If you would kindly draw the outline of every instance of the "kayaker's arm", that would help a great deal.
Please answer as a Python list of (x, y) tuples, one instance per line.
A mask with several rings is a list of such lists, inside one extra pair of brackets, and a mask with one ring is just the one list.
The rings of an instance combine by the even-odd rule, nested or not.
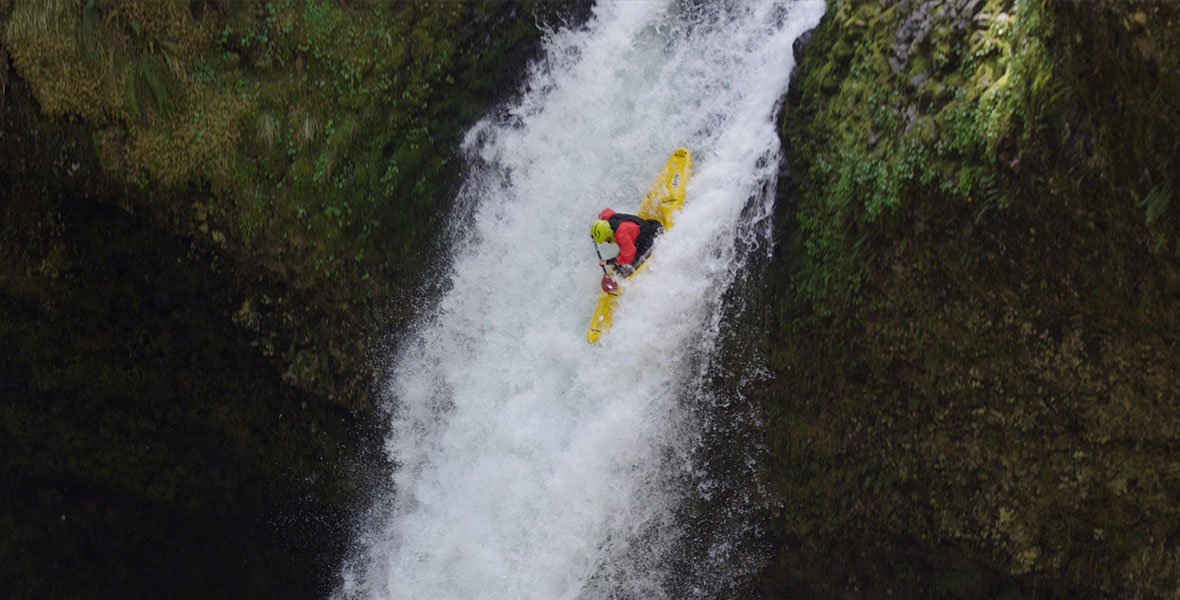
[(615, 233), (615, 240), (619, 250), (618, 255), (611, 260), (613, 265), (631, 265), (635, 259), (637, 250), (635, 242), (639, 234), (639, 227), (630, 222), (622, 224)]

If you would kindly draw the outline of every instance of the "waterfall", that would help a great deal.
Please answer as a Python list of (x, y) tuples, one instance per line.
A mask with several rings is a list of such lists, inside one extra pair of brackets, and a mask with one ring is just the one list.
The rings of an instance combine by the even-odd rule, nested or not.
[[(388, 389), (392, 430), (386, 449), (397, 466), (389, 496), (378, 500), (356, 541), (358, 550), (345, 566), (339, 597), (429, 600), (711, 597), (708, 581), (681, 590), (669, 571), (685, 535), (674, 514), (686, 496), (685, 475), (701, 471), (691, 457), (703, 425), (691, 406), (710, 403), (701, 375), (716, 353), (724, 293), (753, 252), (767, 252), (780, 148), (774, 119), (793, 68), (792, 42), (817, 24), (824, 10), (822, 0), (773, 2), (601, 2), (586, 25), (547, 33), (543, 56), (533, 64), (518, 98), (477, 124), (466, 136), (463, 149), (472, 167), (455, 202), (444, 292), (399, 344)], [(682, 145), (693, 151), (696, 168), (675, 226), (658, 239), (645, 273), (625, 281), (613, 328), (595, 345), (584, 337), (602, 278), (589, 236), (589, 225), (603, 206), (632, 213), (671, 152)]]

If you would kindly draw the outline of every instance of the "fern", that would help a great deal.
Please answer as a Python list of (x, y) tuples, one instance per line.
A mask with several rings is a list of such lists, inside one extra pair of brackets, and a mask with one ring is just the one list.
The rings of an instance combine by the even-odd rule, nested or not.
[(173, 107), (173, 93), (176, 83), (164, 60), (159, 55), (151, 54), (134, 59), (128, 64), (125, 87), (125, 104), (134, 115), (143, 116), (148, 105), (147, 100), (156, 114), (164, 116), (170, 115)]
[(82, 10), (81, 21), (79, 29), (79, 47), (84, 58), (92, 62), (97, 62), (97, 51), (100, 38), (99, 34), (100, 18), (99, 10), (95, 0), (90, 0)]
[(126, 72), (124, 94), (124, 103), (132, 114), (137, 115), (141, 114), (137, 89), (137, 79), (136, 70), (134, 64)]
[(979, 186), (978, 188), (983, 200), (987, 204), (1001, 209), (1007, 206), (1008, 199), (1006, 194), (1000, 184), (994, 171), (989, 171), (981, 177), (978, 182)]
[(1170, 201), (1171, 193), (1166, 183), (1155, 187), (1139, 202), (1139, 205), (1146, 208), (1146, 224), (1153, 224), (1166, 210)]
[(173, 105), (171, 93), (172, 83), (172, 78), (164, 62), (159, 56), (152, 55), (141, 58), (139, 62), (141, 75), (149, 90), (156, 109), (163, 114), (170, 114)]

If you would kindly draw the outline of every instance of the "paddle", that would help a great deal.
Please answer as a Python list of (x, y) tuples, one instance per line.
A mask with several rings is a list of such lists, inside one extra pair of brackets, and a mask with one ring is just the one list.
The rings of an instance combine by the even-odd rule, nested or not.
[(604, 276), (601, 282), (601, 287), (604, 292), (613, 293), (618, 289), (618, 285), (606, 270), (605, 266), (601, 264), (602, 258), (596, 242), (595, 244), (595, 250), (600, 260), (600, 266), (604, 272)]

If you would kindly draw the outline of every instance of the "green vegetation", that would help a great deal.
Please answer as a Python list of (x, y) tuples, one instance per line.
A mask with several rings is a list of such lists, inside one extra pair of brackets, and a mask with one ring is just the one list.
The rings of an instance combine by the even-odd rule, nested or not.
[(369, 352), (414, 314), (416, 291), (438, 257), (439, 235), (462, 163), (457, 154), (460, 135), (513, 85), (540, 34), (538, 24), (572, 11), (568, 3), (99, 0), (0, 2), (0, 396), (0, 489), (0, 597), (324, 597), (334, 583), (351, 520), (388, 476), (375, 384), (380, 380)]
[[(335, 3), (324, 0), (279, 0), (268, 2), (160, 2), (153, 0), (124, 0), (117, 2), (29, 2), (9, 5), (2, 32), (16, 72), (27, 81), (45, 116), (81, 120), (108, 175), (126, 185), (125, 208), (148, 214), (176, 234), (207, 239), (273, 272), (296, 289), (313, 294), (316, 305), (349, 314), (359, 298), (368, 314), (408, 305), (418, 277), (437, 256), (436, 242), (447, 195), (461, 164), (455, 155), (460, 135), (497, 96), (496, 88), (517, 68), (525, 43), (539, 34), (531, 16), (535, 9), (556, 15), (561, 5), (506, 5), (494, 2)], [(315, 388), (319, 373), (296, 373), (305, 385)], [(363, 318), (341, 324), (356, 331), (370, 328)]]
[[(570, 7), (545, 3), (153, 0), (0, 2), (0, 436), (0, 595), (7, 597), (324, 596), (346, 539), (343, 525), (384, 473), (367, 341), (396, 330), (415, 309), (414, 290), (438, 256), (435, 236), (462, 161), (454, 154), (460, 133), (499, 96), (538, 36), (537, 23)], [(728, 519), (737, 499), (769, 497), (764, 542), (776, 552), (752, 590), (763, 597), (1171, 597), (1180, 581), (1177, 440), (1180, 220), (1173, 202), (1180, 171), (1180, 4), (1106, 0), (831, 1), (792, 84), (781, 128), (794, 171), (790, 202), (779, 203), (783, 243), (760, 292), (769, 310), (735, 332), (768, 332), (762, 340), (735, 335), (733, 361), (767, 357), (776, 377), (754, 392), (767, 420), (765, 431), (717, 429), (711, 464), (745, 473), (746, 454), (726, 455), (728, 438), (761, 435), (768, 456), (745, 497), (732, 482), (698, 509)]]
[[(1051, 2), (972, 2), (970, 15), (947, 2), (921, 9), (928, 20), (914, 18), (913, 3), (834, 2), (816, 43), (831, 43), (831, 55), (808, 55), (810, 71), (788, 122), (793, 160), (804, 183), (802, 207), (796, 215), (807, 255), (816, 266), (797, 277), (798, 292), (826, 316), (834, 312), (838, 304), (855, 295), (869, 265), (883, 249), (872, 242), (911, 218), (933, 210), (970, 212), (975, 224), (1006, 209), (1031, 170), (1043, 170), (1054, 153), (1067, 154), (1075, 168), (1086, 168), (1110, 178), (1111, 192), (1140, 203), (1152, 194), (1149, 222), (1165, 208), (1176, 166), (1168, 163), (1177, 148), (1156, 137), (1175, 123), (1172, 81), (1153, 86), (1167, 65), (1164, 53), (1172, 42), (1159, 22), (1164, 8), (1151, 4), (1093, 3), (1092, 10), (1105, 10), (1112, 20), (1099, 29), (1102, 41), (1120, 38), (1112, 48), (1097, 48), (1094, 40), (1061, 38), (1057, 28), (1070, 27), (1068, 10)], [(1113, 145), (1130, 131), (1143, 132), (1142, 148), (1130, 154), (1089, 156), (1094, 145)], [(1074, 123), (1062, 117), (1083, 112), (1095, 118)], [(1140, 89), (1146, 97), (1129, 97), (1130, 89)], [(880, 37), (888, 29), (897, 36), (891, 41)], [(1117, 105), (1121, 110), (1105, 116), (1101, 112)]]
[(1180, 572), (1174, 551), (1180, 524), (1173, 502), (1180, 480), (1170, 446), (1180, 431), (1172, 400), (1180, 396), (1175, 299), (1180, 292), (1180, 219), (1169, 206), (1180, 168), (1180, 34), (1180, 4), (1154, 2), (983, 0), (976, 2), (833, 2), (807, 47), (791, 87), (782, 129), (794, 173), (793, 203), (781, 203), (782, 249), (770, 272), (778, 285), (767, 294), (773, 326), (764, 344), (777, 378), (758, 394), (766, 409), (769, 457), (761, 484), (777, 502), (767, 540), (780, 549), (763, 582), (764, 594), (835, 597), (851, 593), (879, 597), (1172, 597)]

